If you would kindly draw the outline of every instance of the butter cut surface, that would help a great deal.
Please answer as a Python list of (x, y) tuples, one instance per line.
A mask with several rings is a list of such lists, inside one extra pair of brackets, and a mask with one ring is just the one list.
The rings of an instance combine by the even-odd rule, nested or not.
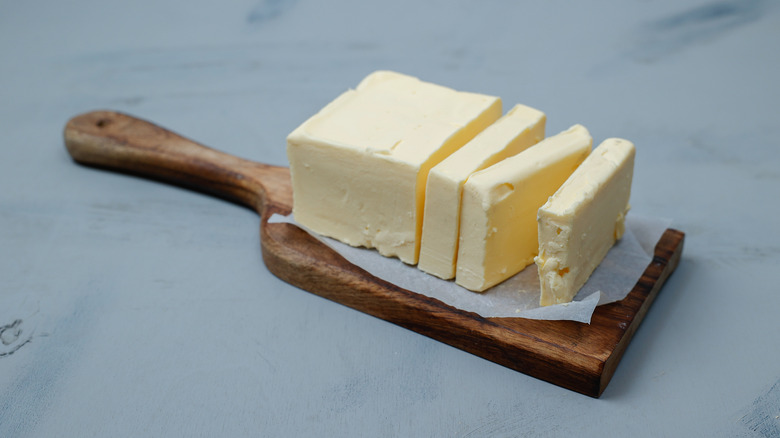
[(451, 279), (455, 276), (463, 185), (471, 174), (490, 166), (506, 158), (517, 154), (542, 140), (545, 135), (546, 117), (544, 113), (533, 108), (518, 104), (497, 121), (480, 133), (468, 143), (431, 169), (427, 180), (419, 263), (417, 268), (444, 279)]
[(635, 154), (634, 144), (626, 140), (613, 138), (602, 142), (560, 188), (538, 211), (539, 253), (535, 260), (539, 271), (541, 291), (540, 305), (544, 306), (570, 302), (604, 258), (609, 250), (625, 232), (625, 216), (628, 210)]
[(518, 154), (474, 174), (464, 184), (458, 254), (456, 268), (456, 283), (472, 291), (481, 292), (509, 278), (533, 262), (538, 250), (537, 225), (537, 211), (582, 162), (589, 153), (592, 145), (592, 139), (586, 128), (580, 125), (575, 125), (567, 130), (546, 139)]
[(458, 91), (401, 74), (387, 71), (378, 71), (367, 76), (355, 89), (346, 91), (293, 131), (287, 138), (287, 151), (293, 187), (293, 212), (297, 222), (317, 233), (334, 238), (351, 245), (375, 248), (384, 256), (394, 256), (409, 264), (416, 264), (418, 259), (426, 182), (429, 170), (501, 116), (501, 100), (497, 97)]

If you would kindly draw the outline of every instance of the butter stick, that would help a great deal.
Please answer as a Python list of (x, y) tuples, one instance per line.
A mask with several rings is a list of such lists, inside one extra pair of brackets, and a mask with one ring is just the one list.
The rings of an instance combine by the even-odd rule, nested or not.
[(635, 152), (634, 144), (626, 140), (611, 138), (601, 143), (570, 177), (538, 211), (539, 254), (535, 259), (539, 272), (541, 291), (540, 305), (544, 306), (570, 302), (617, 240), (621, 238), (625, 229), (625, 216), (628, 210)]
[(518, 153), (537, 143), (544, 138), (546, 117), (544, 113), (535, 109), (518, 104), (497, 121), (480, 133), (466, 145), (432, 168), (427, 181), (420, 256), (418, 268), (426, 272), (444, 279), (451, 279), (455, 277), (463, 186), (470, 175)]
[(546, 139), (520, 153), (472, 175), (464, 185), (456, 276), (456, 283), (472, 291), (482, 291), (505, 280), (532, 263), (538, 251), (537, 228), (537, 211), (571, 174), (590, 152), (592, 139), (587, 129), (580, 125), (576, 125), (567, 130)]
[(294, 130), (287, 138), (287, 149), (293, 188), (293, 211), (296, 221), (317, 233), (334, 238), (351, 245), (375, 248), (384, 256), (394, 256), (407, 263), (414, 264), (418, 262), (426, 182), (430, 169), (462, 146), (502, 115), (501, 101), (497, 97), (458, 91), (395, 72), (379, 71), (369, 75), (353, 90), (348, 90)]

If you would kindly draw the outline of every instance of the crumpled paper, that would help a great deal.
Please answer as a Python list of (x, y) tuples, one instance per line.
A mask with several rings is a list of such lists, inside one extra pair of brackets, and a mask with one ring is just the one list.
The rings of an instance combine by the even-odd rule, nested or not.
[(540, 290), (538, 272), (535, 264), (531, 264), (519, 273), (503, 282), (481, 293), (472, 292), (450, 281), (437, 278), (399, 260), (382, 256), (375, 249), (357, 248), (317, 234), (296, 223), (292, 215), (286, 216), (275, 214), (269, 218), (269, 223), (291, 223), (305, 230), (351, 262), (375, 276), (408, 290), (434, 298), (456, 308), (475, 313), (483, 317), (517, 317), (548, 320), (570, 320), (589, 323), (596, 306), (622, 300), (630, 292), (652, 259), (655, 245), (670, 224), (670, 220), (632, 215), (627, 216), (625, 234), (610, 251), (571, 303), (543, 307), (539, 306)]

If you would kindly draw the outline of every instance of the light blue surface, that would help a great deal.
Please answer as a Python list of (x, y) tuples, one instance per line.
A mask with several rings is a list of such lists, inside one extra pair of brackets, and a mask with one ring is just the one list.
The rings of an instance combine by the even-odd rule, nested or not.
[[(0, 328), (0, 437), (33, 436), (710, 436), (769, 436), (778, 430), (780, 365), (780, 234), (777, 227), (780, 214), (780, 110), (780, 7), (773, 1), (496, 2), (326, 2), (279, 0), (222, 2), (0, 1)], [(614, 135), (635, 141), (638, 151), (631, 205), (636, 213), (668, 217), (687, 234), (684, 258), (648, 314), (601, 399), (591, 399), (510, 370), (287, 285), (270, 274), (262, 264), (256, 215), (241, 207), (181, 189), (75, 165), (62, 147), (62, 129), (68, 118), (90, 109), (111, 108), (149, 119), (224, 152), (283, 166), (285, 135), (331, 99), (375, 69), (392, 69), (460, 89), (500, 95), (508, 108), (519, 101), (547, 112), (550, 134), (582, 122), (598, 141)]]

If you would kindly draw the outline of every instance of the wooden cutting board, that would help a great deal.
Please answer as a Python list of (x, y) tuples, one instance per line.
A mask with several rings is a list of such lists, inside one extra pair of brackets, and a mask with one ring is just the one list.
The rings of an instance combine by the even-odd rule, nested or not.
[(143, 176), (203, 191), (247, 206), (257, 211), (261, 219), (260, 233), (263, 257), (267, 268), (281, 279), (302, 289), (391, 322), (512, 369), (590, 396), (599, 397), (606, 387), (631, 339), (665, 281), (677, 266), (682, 252), (684, 233), (668, 228), (657, 244), (653, 259), (633, 289), (623, 301), (597, 307), (590, 325), (571, 321), (542, 321), (519, 318), (487, 318), (449, 306), (439, 301), (396, 286), (373, 276), (355, 266), (296, 226), (284, 223), (267, 223), (272, 213), (289, 214), (293, 205), (289, 169), (248, 161), (208, 148), (148, 122), (124, 114), (107, 111), (97, 111), (80, 115), (68, 121), (64, 133), (66, 147), (74, 160), (80, 163)]

